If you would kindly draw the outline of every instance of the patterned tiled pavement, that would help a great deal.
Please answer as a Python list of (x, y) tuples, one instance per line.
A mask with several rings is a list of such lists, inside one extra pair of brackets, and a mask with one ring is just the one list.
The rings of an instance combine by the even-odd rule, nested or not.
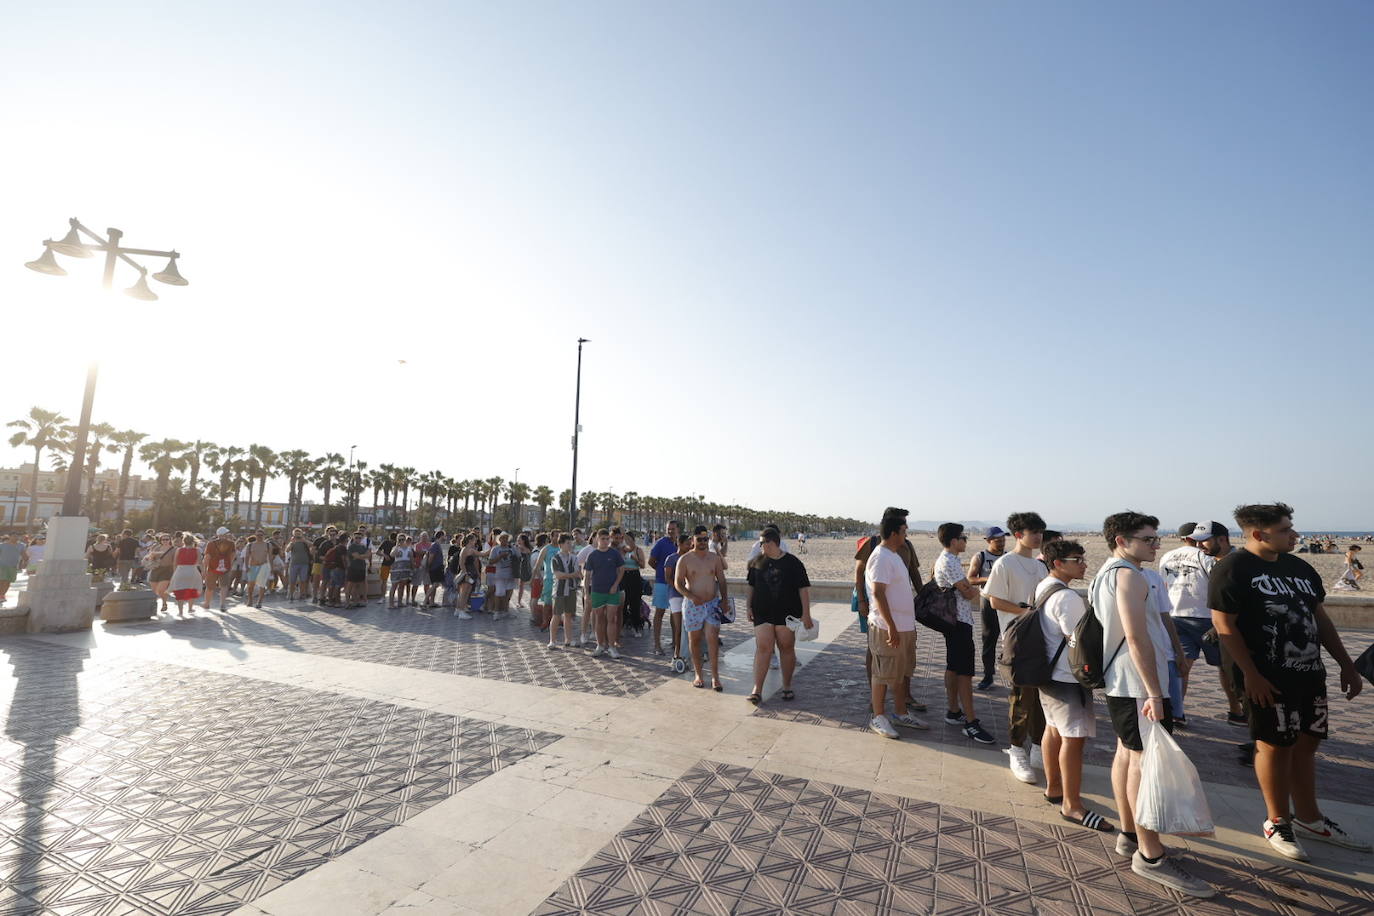
[[(866, 729), (868, 718), (864, 664), (866, 637), (852, 624), (796, 677), (794, 702), (770, 701), (756, 710), (756, 716), (845, 729)], [(1331, 737), (1322, 745), (1318, 770), (1319, 794), (1330, 799), (1366, 804), (1374, 791), (1374, 707), (1365, 696), (1348, 705), (1338, 688), (1338, 678), (1329, 681)], [(1254, 786), (1253, 770), (1240, 765), (1237, 745), (1248, 740), (1248, 731), (1225, 724), (1226, 705), (1214, 670), (1200, 661), (1188, 695), (1189, 727), (1175, 733), (1205, 781), (1227, 785)], [(943, 725), (944, 642), (938, 634), (922, 628), (919, 632), (917, 674), (912, 691), (929, 706), (932, 731), (906, 734), (910, 740), (972, 747), (958, 729)], [(991, 692), (974, 692), (981, 720), (994, 734), (1005, 740), (1007, 729), (1007, 690), (999, 684)], [(1109, 767), (1116, 747), (1102, 693), (1097, 694), (1097, 737), (1089, 742), (1085, 763)], [(1374, 630), (1343, 630), (1342, 639), (1353, 657), (1374, 641)]]
[(1374, 911), (1374, 887), (1205, 851), (1186, 854), (1188, 868), (1221, 890), (1213, 900), (1191, 900), (1139, 878), (1112, 848), (1113, 839), (1095, 832), (1017, 820), (956, 807), (703, 761), (686, 773), (536, 910), (542, 916), (581, 914), (855, 914), (1097, 914), (1367, 914)]
[(5, 726), (0, 762), (0, 914), (77, 913), (227, 913), (555, 741), (556, 735), (275, 683), (73, 649), (26, 639), (0, 641), (0, 659), (9, 667), (0, 697)]
[[(118, 625), (109, 632), (130, 635), (158, 628), (175, 637), (264, 646), (411, 668), (611, 696), (639, 696), (675, 675), (666, 658), (652, 656), (652, 636), (649, 624), (639, 636), (632, 631), (622, 633), (622, 660), (590, 659), (584, 650), (547, 650), (547, 635), (529, 624), (528, 611), (512, 610), (509, 619), (495, 620), (480, 612), (470, 621), (457, 620), (450, 611), (432, 611), (410, 608), (389, 610), (374, 601), (361, 609), (349, 610), (282, 604), (260, 610), (232, 604), (228, 613), (197, 611), (194, 617), (183, 620), (165, 616), (146, 623)], [(726, 650), (752, 636), (746, 623), (723, 626), (720, 634)], [(665, 623), (664, 644), (669, 646), (670, 634)]]

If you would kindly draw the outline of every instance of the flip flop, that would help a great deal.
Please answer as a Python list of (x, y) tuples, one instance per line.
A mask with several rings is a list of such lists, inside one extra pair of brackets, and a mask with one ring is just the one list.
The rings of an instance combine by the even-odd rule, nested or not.
[(781, 698), (785, 701), (792, 701), (795, 697), (794, 691), (790, 689), (785, 689), (780, 692)]
[(698, 680), (694, 680), (693, 687), (696, 688), (701, 689), (705, 687), (704, 681)]
[(716, 692), (723, 692), (723, 685), (718, 681), (713, 681), (712, 689)]
[(760, 705), (762, 699), (760, 694), (756, 693), (751, 693), (747, 698), (750, 703), (756, 706)]
[(1061, 813), (1061, 818), (1071, 823), (1101, 832), (1111, 833), (1115, 831), (1115, 827), (1094, 811), (1089, 810), (1080, 818)]
[(1051, 796), (1043, 792), (1042, 794), (1046, 802), (1052, 804), (1061, 804), (1063, 800), (1063, 795), (1055, 796)]

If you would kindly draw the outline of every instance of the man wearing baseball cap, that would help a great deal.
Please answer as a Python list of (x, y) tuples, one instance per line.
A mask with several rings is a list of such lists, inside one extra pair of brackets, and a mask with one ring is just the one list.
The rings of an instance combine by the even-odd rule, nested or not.
[[(981, 624), (981, 658), (984, 675), (976, 688), (986, 690), (992, 687), (996, 667), (997, 645), (1000, 635), (1000, 626), (996, 611), (986, 596), (981, 596), (980, 618)], [(980, 590), (986, 584), (993, 565), (1005, 552), (1005, 540), (1008, 534), (1003, 528), (994, 525), (986, 530), (985, 537), (986, 547), (978, 552), (970, 561), (967, 576), (969, 583)]]
[[(1201, 655), (1208, 665), (1218, 668), (1221, 683), (1230, 707), (1228, 722), (1242, 727), (1246, 720), (1221, 663), (1219, 645), (1204, 638), (1212, 628), (1211, 610), (1208, 604), (1208, 581), (1217, 559), (1230, 551), (1229, 530), (1225, 524), (1209, 520), (1182, 525), (1178, 531), (1185, 544), (1163, 555), (1158, 562), (1160, 572), (1165, 581), (1173, 608), (1171, 613), (1183, 655), (1178, 661), (1185, 700), (1192, 666)], [(1186, 725), (1186, 717), (1181, 706), (1174, 717), (1178, 724)]]
[(228, 528), (221, 526), (216, 530), (216, 537), (207, 542), (203, 561), (204, 565), (204, 609), (209, 610), (212, 596), (217, 589), (219, 592), (219, 611), (226, 611), (226, 579), (233, 565), (235, 550), (235, 544)]

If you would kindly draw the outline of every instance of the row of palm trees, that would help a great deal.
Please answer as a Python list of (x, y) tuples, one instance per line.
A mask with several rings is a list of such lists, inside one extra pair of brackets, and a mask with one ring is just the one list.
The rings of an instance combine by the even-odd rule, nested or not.
[[(262, 525), (264, 494), (269, 481), (285, 479), (288, 488), (285, 524), (299, 524), (306, 516), (304, 491), (311, 484), (322, 493), (321, 513), (310, 512), (310, 522), (327, 522), (338, 517), (351, 524), (358, 515), (363, 494), (370, 491), (374, 522), (391, 525), (430, 524), (453, 520), (471, 524), (494, 520), (502, 497), (507, 500), (506, 525), (519, 528), (525, 524), (525, 506), (538, 506), (540, 526), (548, 526), (555, 500), (559, 507), (552, 523), (569, 527), (571, 491), (564, 489), (556, 498), (552, 488), (496, 478), (457, 480), (438, 470), (419, 472), (415, 467), (358, 461), (349, 466), (342, 454), (330, 452), (318, 457), (298, 449), (278, 452), (257, 443), (243, 447), (198, 440), (148, 440), (147, 434), (100, 423), (91, 425), (86, 462), (88, 513), (100, 511), (90, 504), (102, 453), (121, 456), (122, 462), (115, 505), (117, 517), (123, 511), (135, 455), (153, 471), (154, 527), (160, 527), (162, 509), (174, 473), (184, 474), (185, 492), (217, 502), (219, 519), (241, 518), (250, 524)], [(789, 531), (866, 531), (870, 526), (858, 520), (723, 505), (706, 501), (704, 495), (660, 497), (590, 491), (579, 494), (577, 522), (606, 523), (617, 521), (637, 530), (662, 530), (669, 519), (681, 519), (691, 524), (722, 521), (733, 529), (755, 529), (770, 521)], [(65, 470), (70, 459), (75, 429), (63, 415), (34, 406), (26, 416), (7, 424), (18, 429), (9, 440), (11, 446), (35, 449), (28, 518), (35, 523), (39, 465), (45, 450), (55, 470)]]

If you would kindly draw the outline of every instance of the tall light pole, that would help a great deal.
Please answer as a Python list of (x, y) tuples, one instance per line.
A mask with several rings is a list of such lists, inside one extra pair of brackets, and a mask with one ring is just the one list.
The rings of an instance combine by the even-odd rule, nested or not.
[[(64, 276), (68, 272), (55, 261), (54, 252), (72, 257), (89, 258), (95, 250), (105, 252), (103, 288), (111, 291), (116, 261), (122, 260), (140, 272), (139, 280), (124, 292), (134, 298), (151, 302), (159, 297), (147, 286), (147, 270), (128, 256), (135, 255), (170, 258), (167, 266), (152, 277), (170, 285), (185, 286), (189, 283), (179, 274), (176, 264), (179, 254), (175, 251), (127, 248), (119, 245), (124, 233), (116, 228), (107, 228), (107, 237), (103, 238), (85, 226), (76, 218), (70, 218), (68, 235), (58, 241), (44, 240), (45, 252), (36, 260), (24, 265), (38, 272), (54, 276)], [(78, 428), (73, 448), (61, 516), (79, 516), (81, 499), (80, 488), (99, 364), (93, 358), (88, 367)], [(83, 233), (94, 243), (81, 242)]]
[(354, 452), (357, 446), (355, 444), (350, 446), (348, 470), (348, 487), (349, 491), (348, 502), (349, 507), (347, 524), (351, 526), (356, 509), (354, 494), (358, 492), (355, 486), (355, 482), (353, 477), (354, 457)]
[(569, 510), (569, 528), (576, 528), (577, 502), (577, 474), (579, 437), (581, 429), (580, 422), (580, 380), (582, 360), (582, 346), (590, 339), (578, 338), (577, 343), (578, 347), (575, 404), (575, 421), (572, 442), (573, 458), (570, 505)]

